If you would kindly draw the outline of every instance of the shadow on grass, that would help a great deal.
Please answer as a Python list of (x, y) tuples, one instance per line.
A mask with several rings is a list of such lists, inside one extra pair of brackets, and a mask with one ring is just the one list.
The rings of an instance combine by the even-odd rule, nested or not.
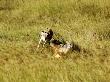
[(73, 41), (72, 43), (73, 47), (72, 46), (72, 51), (74, 51), (81, 52), (81, 48), (77, 43), (76, 45)]

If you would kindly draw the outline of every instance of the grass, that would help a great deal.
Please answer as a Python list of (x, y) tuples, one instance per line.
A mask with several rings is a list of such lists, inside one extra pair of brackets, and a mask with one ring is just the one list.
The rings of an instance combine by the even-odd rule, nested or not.
[[(110, 1), (108, 0), (53, 0), (55, 1), (49, 0), (1, 0), (0, 3), (0, 82), (109, 82), (110, 80)], [(47, 46), (44, 48), (40, 47), (38, 51), (36, 47), (38, 44), (40, 31), (41, 31), (47, 28), (47, 27), (53, 29), (54, 33), (55, 33), (54, 37), (61, 40), (61, 36), (64, 40), (73, 41), (76, 46), (73, 52), (67, 54), (65, 59), (59, 59), (53, 58), (53, 53), (51, 49)], [(80, 52), (77, 50), (80, 49)]]

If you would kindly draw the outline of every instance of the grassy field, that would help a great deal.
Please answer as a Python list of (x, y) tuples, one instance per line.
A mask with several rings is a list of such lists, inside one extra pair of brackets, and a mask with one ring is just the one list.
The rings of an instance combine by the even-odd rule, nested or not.
[[(110, 80), (110, 0), (0, 0), (0, 82), (109, 82)], [(53, 58), (53, 54), (52, 50), (48, 46), (44, 48), (41, 47), (37, 50), (36, 46), (38, 45), (39, 37), (39, 33), (46, 28), (52, 28), (55, 34), (54, 36), (56, 39), (60, 39), (61, 37), (65, 40), (74, 42), (74, 44), (78, 46), (76, 47), (75, 47), (73, 52), (66, 54), (66, 58), (62, 59), (59, 59)]]

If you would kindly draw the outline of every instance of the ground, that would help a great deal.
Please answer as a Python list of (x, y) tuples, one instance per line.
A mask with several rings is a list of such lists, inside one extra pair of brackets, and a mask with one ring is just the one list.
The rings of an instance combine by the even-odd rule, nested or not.
[[(53, 0), (0, 0), (0, 82), (109, 82), (110, 80), (110, 1), (108, 0)], [(54, 32), (54, 38), (61, 40), (61, 42), (63, 38), (66, 41), (72, 41), (74, 44), (74, 49), (72, 52), (68, 53), (64, 59), (57, 59), (53, 57), (53, 53), (48, 44), (45, 48), (41, 47), (38, 50), (37, 47), (39, 39), (39, 34), (41, 31), (46, 29), (47, 28), (51, 28)]]

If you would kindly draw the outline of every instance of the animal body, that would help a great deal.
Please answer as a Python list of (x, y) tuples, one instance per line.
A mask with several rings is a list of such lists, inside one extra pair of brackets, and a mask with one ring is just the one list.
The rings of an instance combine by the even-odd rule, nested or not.
[(40, 34), (40, 38), (37, 48), (39, 48), (40, 44), (43, 43), (43, 48), (45, 44), (50, 42), (51, 38), (52, 40), (53, 33), (52, 29), (50, 29), (46, 32), (47, 31), (42, 31)]
[(53, 36), (53, 32), (52, 29), (48, 29), (50, 30), (46, 33), (48, 34), (46, 38), (46, 41), (50, 43), (50, 39), (51, 40)]
[[(59, 44), (56, 44), (54, 41), (50, 43), (50, 45), (54, 51), (54, 54), (56, 58), (61, 58), (61, 54), (67, 54), (70, 50), (71, 48), (72, 50), (73, 45), (71, 43), (67, 42), (65, 43), (67, 44), (63, 44), (59, 42)], [(58, 42), (57, 41), (57, 43), (58, 43)]]

